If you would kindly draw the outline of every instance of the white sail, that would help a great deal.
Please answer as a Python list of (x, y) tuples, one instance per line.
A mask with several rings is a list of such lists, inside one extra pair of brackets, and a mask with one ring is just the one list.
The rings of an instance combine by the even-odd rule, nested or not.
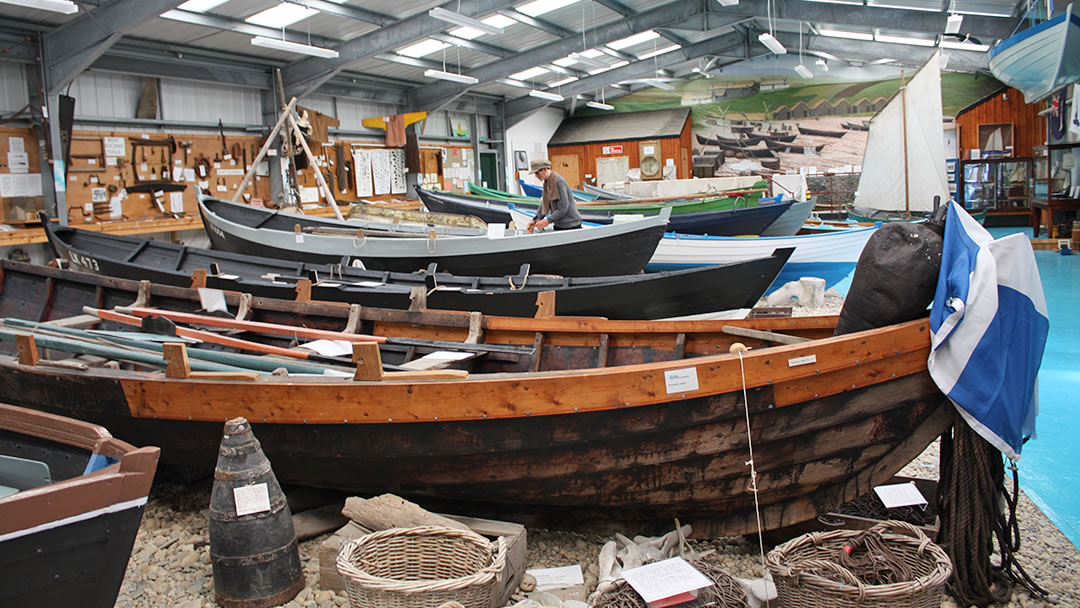
[[(854, 202), (855, 207), (892, 211), (930, 211), (933, 207), (933, 196), (939, 195), (943, 204), (949, 199), (949, 193), (945, 162), (939, 53), (935, 52), (906, 85), (905, 90), (898, 92), (880, 112), (871, 120), (860, 179)], [(906, 168), (904, 160), (905, 139), (907, 154)]]

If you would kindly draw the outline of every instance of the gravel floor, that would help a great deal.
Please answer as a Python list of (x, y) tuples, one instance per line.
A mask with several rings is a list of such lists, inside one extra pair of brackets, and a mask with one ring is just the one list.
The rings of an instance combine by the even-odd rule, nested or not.
[[(117, 603), (121, 607), (148, 607), (199, 608), (215, 606), (205, 511), (209, 504), (209, 487), (204, 484), (190, 485), (157, 481), (146, 510)], [(1033, 578), (1051, 593), (1047, 598), (1032, 597), (1024, 590), (1016, 590), (1008, 607), (1033, 608), (1043, 606), (1080, 606), (1080, 553), (1022, 492), (1018, 512), (1023, 543), (1017, 559)], [(597, 555), (608, 537), (529, 528), (528, 532), (529, 568), (580, 564), (589, 582), (595, 585)], [(762, 576), (761, 551), (757, 544), (741, 537), (691, 541), (699, 551), (715, 549), (708, 559), (723, 566), (731, 574), (745, 578)], [(346, 595), (320, 589), (318, 577), (318, 548), (325, 535), (300, 543), (300, 550), (305, 572), (306, 586), (294, 600), (285, 605), (290, 608), (325, 608), (347, 605)], [(938, 447), (936, 442), (900, 473), (904, 476), (937, 479)], [(837, 314), (844, 299), (833, 291), (826, 295), (826, 307), (818, 309), (794, 308), (794, 315)], [(955, 607), (956, 603), (946, 597), (942, 607)], [(637, 532), (626, 529), (625, 535), (633, 537)]]

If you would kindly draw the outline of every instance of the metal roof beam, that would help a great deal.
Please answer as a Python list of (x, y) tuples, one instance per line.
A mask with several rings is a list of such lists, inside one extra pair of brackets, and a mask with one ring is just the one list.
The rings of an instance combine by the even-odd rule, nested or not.
[(635, 15), (636, 11), (618, 0), (593, 0), (597, 3), (625, 17)]
[[(313, 57), (296, 62), (283, 69), (282, 74), (287, 97), (295, 96), (300, 97), (312, 92), (339, 72), (355, 62), (378, 54), (391, 52), (396, 48), (440, 32), (448, 27), (446, 23), (431, 17), (425, 12), (421, 12), (398, 22), (345, 42), (336, 47), (340, 57), (333, 59), (326, 59)], [(477, 18), (511, 4), (513, 0), (453, 0), (441, 6), (464, 15)]]
[(541, 30), (559, 37), (564, 37), (577, 34), (576, 32), (545, 20), (535, 18), (510, 8), (505, 8), (498, 11), (499, 14), (513, 19), (519, 22)]
[[(249, 23), (242, 20), (218, 15), (190, 11), (179, 9), (168, 11), (168, 19), (180, 22), (253, 36), (262, 36), (272, 38), (281, 38), (283, 30)], [(340, 43), (339, 40), (318, 36), (310, 36), (306, 33), (284, 29), (284, 39), (293, 42), (324, 47), (333, 47)]]
[(497, 57), (504, 58), (513, 54), (513, 51), (494, 45), (472, 40), (462, 38), (448, 34), (440, 33), (429, 37), (451, 45), (481, 52)]
[(374, 59), (425, 69), (434, 69), (444, 71), (447, 66), (439, 62), (427, 59), (411, 57), (394, 53), (376, 55)]
[[(617, 68), (564, 85), (560, 89), (561, 94), (567, 97), (590, 92), (604, 87), (608, 84), (654, 74), (656, 69), (665, 68), (706, 55), (728, 52), (736, 48), (745, 48), (743, 35), (735, 33), (729, 33), (714, 38)], [(508, 125), (515, 124), (534, 112), (551, 103), (534, 97), (524, 96), (505, 102), (504, 111)], [(762, 47), (763, 54), (768, 51)]]
[(393, 17), (355, 6), (342, 4), (325, 0), (283, 0), (283, 1), (308, 7), (330, 15), (340, 16), (380, 26), (386, 26), (398, 22)]
[(2, 33), (0, 36), (0, 59), (10, 61), (24, 63), (37, 63), (39, 51), (37, 45), (27, 39), (27, 36), (21, 35)]
[(148, 55), (144, 53), (114, 48), (93, 63), (92, 68), (99, 70), (147, 76), (221, 83), (245, 87), (268, 89), (272, 88), (269, 69), (246, 68), (239, 65), (212, 61), (205, 58), (179, 58), (174, 54)]
[[(823, 37), (814, 37), (807, 46), (808, 51), (820, 51), (839, 57), (842, 61), (853, 60), (868, 62), (888, 58), (895, 59), (897, 64), (915, 67), (921, 66), (937, 48), (871, 41), (861, 41)], [(947, 68), (954, 71), (969, 72), (988, 72), (989, 53), (956, 49), (940, 49), (948, 58)]]
[(43, 42), (46, 80), (45, 87), (50, 94), (56, 94), (84, 71), (107, 50), (122, 38), (124, 34), (157, 17), (162, 13), (180, 5), (184, 0), (116, 0), (108, 4), (94, 9), (58, 27), (44, 35)]
[[(595, 28), (590, 31), (590, 37), (596, 45), (601, 45), (667, 24), (681, 22), (701, 13), (702, 9), (698, 3), (675, 1), (637, 15)], [(565, 57), (572, 52), (583, 50), (580, 35), (573, 35), (467, 71), (467, 74), (477, 78), (480, 83), (491, 82), (545, 63)], [(446, 82), (439, 82), (423, 86), (415, 92), (415, 107), (422, 110), (433, 111), (468, 90), (469, 85)]]

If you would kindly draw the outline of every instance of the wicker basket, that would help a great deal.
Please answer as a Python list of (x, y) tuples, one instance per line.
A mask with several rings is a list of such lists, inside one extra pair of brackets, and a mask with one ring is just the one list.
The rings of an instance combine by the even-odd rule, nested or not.
[(457, 601), (466, 608), (489, 608), (494, 604), (497, 585), (504, 569), (507, 547), (501, 536), (495, 544), (472, 531), (432, 526), (411, 528), (397, 528), (376, 532), (347, 542), (339, 553), (336, 561), (338, 572), (345, 581), (351, 608), (436, 608), (449, 601)]
[[(952, 573), (951, 561), (943, 549), (930, 541), (922, 531), (910, 524), (897, 521), (886, 521), (873, 526), (870, 530), (880, 532), (897, 559), (903, 560), (911, 569), (915, 580), (884, 585), (867, 585), (857, 580), (851, 572), (836, 563), (833, 556), (848, 542), (864, 531), (840, 530), (825, 532), (814, 532), (797, 537), (773, 549), (768, 555), (767, 564), (775, 583), (781, 608), (804, 608), (828, 606), (835, 608), (939, 608), (947, 581)], [(842, 583), (812, 573), (826, 569), (835, 572)]]

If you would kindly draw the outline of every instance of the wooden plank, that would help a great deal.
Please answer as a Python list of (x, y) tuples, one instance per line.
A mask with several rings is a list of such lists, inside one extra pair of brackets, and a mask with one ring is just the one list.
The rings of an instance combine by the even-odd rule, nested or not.
[(376, 381), (382, 379), (383, 373), (381, 358), (378, 346), (375, 342), (361, 342), (353, 344), (353, 350), (352, 359), (357, 365), (353, 379), (359, 381)]
[(537, 294), (537, 311), (534, 317), (540, 319), (551, 318), (555, 316), (555, 299), (556, 295), (554, 291), (542, 291)]
[(20, 365), (34, 366), (38, 364), (39, 360), (39, 355), (34, 336), (27, 334), (19, 334), (15, 336), (18, 354), (18, 361)]
[(52, 325), (60, 327), (79, 328), (89, 327), (100, 322), (99, 318), (93, 315), (85, 314), (43, 322), (47, 325)]
[(796, 336), (792, 336), (776, 332), (757, 330), (726, 325), (721, 329), (725, 333), (742, 337), (750, 337), (777, 343), (782, 344), (796, 344), (810, 341), (809, 339)]
[(294, 514), (292, 518), (296, 536), (299, 542), (339, 528), (347, 523), (348, 519), (341, 514), (343, 503), (339, 501), (331, 504)]
[(167, 343), (163, 345), (163, 358), (167, 362), (166, 377), (173, 378), (188, 378), (191, 373), (186, 347), (183, 343)]

